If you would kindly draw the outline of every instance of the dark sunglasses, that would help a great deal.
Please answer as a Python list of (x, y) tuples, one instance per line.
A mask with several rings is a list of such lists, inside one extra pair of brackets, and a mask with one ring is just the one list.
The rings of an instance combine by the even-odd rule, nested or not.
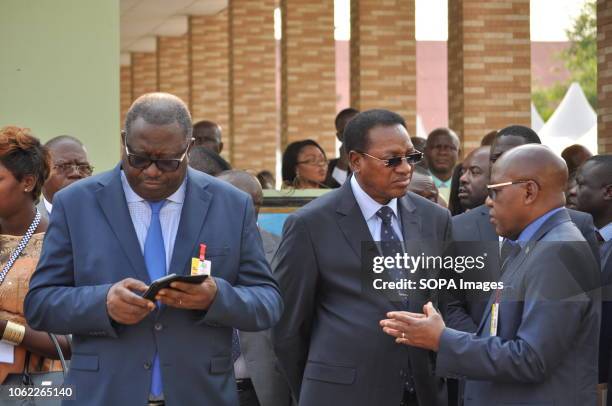
[(160, 171), (165, 172), (172, 172), (177, 170), (181, 163), (185, 158), (189, 149), (189, 145), (180, 158), (168, 159), (151, 159), (151, 158), (135, 154), (129, 152), (128, 147), (126, 142), (125, 145), (125, 150), (128, 162), (132, 167), (139, 169), (145, 169), (154, 163)]
[(363, 155), (374, 159), (380, 161), (384, 163), (386, 167), (391, 168), (399, 166), (403, 162), (401, 161), (405, 161), (410, 165), (416, 164), (421, 161), (422, 157), (423, 157), (423, 153), (419, 151), (414, 152), (410, 153), (405, 156), (401, 157), (395, 157), (387, 159), (382, 159), (371, 155), (364, 152), (358, 152)]

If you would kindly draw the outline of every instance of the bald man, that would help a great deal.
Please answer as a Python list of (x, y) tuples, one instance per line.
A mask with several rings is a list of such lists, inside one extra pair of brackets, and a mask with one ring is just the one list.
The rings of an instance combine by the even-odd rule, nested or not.
[[(239, 392), (240, 406), (254, 406), (260, 404), (264, 406), (289, 406), (291, 402), (291, 396), (289, 386), (277, 367), (277, 360), (272, 347), (269, 331), (254, 332), (238, 331), (241, 354), (234, 363), (234, 371), (238, 386), (245, 386), (245, 389)], [(227, 182), (251, 196), (254, 205), (256, 217), (263, 202), (263, 194), (261, 185), (255, 176), (245, 171), (235, 170), (231, 170), (220, 173), (217, 178)], [(270, 262), (280, 242), (281, 238), (258, 227), (263, 243), (266, 259)]]
[(572, 222), (564, 206), (564, 189), (567, 178), (567, 168), (564, 161), (547, 148), (539, 145), (525, 145), (514, 149), (501, 156), (493, 167), (487, 204), (491, 209), (491, 220), (498, 234), (507, 239), (510, 248), (504, 258), (499, 282), (504, 285), (491, 297), (485, 313), (475, 333), (462, 332), (446, 327), (439, 313), (429, 304), (424, 306), (424, 314), (392, 312), (381, 322), (384, 332), (395, 337), (398, 343), (437, 351), (436, 373), (442, 376), (466, 378), (465, 405), (522, 404), (552, 404), (559, 406), (596, 405), (597, 356), (601, 299), (597, 290), (599, 274), (597, 261), (580, 232)]

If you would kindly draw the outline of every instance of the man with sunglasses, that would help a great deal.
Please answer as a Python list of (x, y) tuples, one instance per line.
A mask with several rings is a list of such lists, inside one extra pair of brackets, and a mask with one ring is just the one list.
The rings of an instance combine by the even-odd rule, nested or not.
[(52, 203), (55, 193), (64, 188), (81, 179), (91, 176), (93, 172), (93, 168), (89, 162), (87, 152), (82, 142), (73, 136), (66, 135), (62, 135), (50, 139), (45, 145), (50, 154), (52, 162), (50, 175), (44, 184), (42, 191), (42, 198), (37, 207), (43, 216), (48, 217), (52, 210)]
[[(193, 142), (190, 114), (182, 100), (166, 93), (150, 93), (137, 98), (128, 112), (122, 139), (123, 152), (120, 164), (112, 170), (87, 179), (57, 194), (42, 254), (25, 302), (25, 312), (29, 325), (38, 330), (73, 335), (73, 357), (65, 383), (79, 389), (76, 404), (99, 405), (189, 405), (194, 404), (237, 405), (239, 400), (231, 362), (240, 354), (236, 330), (256, 331), (270, 328), (280, 317), (282, 302), (264, 254), (250, 197), (224, 182), (187, 167), (186, 156)], [(158, 293), (153, 302), (141, 296), (152, 281), (170, 274), (190, 275), (193, 259), (211, 261), (211, 276), (199, 284), (175, 282)]]
[(407, 300), (393, 301), (382, 292), (375, 292), (362, 282), (362, 263), (369, 263), (362, 255), (362, 242), (381, 241), (404, 241), (406, 246), (416, 246), (422, 240), (443, 241), (450, 236), (450, 213), (432, 202), (408, 191), (414, 165), (422, 158), (422, 154), (413, 148), (403, 117), (386, 110), (369, 110), (359, 114), (348, 123), (344, 133), (344, 143), (353, 175), (339, 188), (313, 201), (290, 216), (285, 223), (281, 243), (271, 264), (284, 296), (286, 309), (278, 324), (273, 330), (273, 340), (280, 365), (288, 380), (294, 396), (301, 406), (352, 405), (435, 406), (446, 405), (445, 383), (434, 375), (429, 351), (400, 346), (381, 333), (378, 324), (389, 310), (404, 308), (419, 312), (426, 300), (424, 292), (412, 292)]
[[(504, 241), (496, 232), (490, 220), (490, 209), (485, 203), (453, 218), (453, 241), (483, 241), (483, 249), (490, 250), (495, 247), (495, 242), (500, 244)], [(462, 331), (474, 332), (484, 313), (489, 294), (482, 292), (462, 292), (457, 290), (454, 299), (448, 303), (448, 325)], [(518, 125), (512, 125), (499, 130), (495, 136), (489, 155), (490, 163), (489, 169), (505, 153), (519, 146), (529, 144), (541, 144), (539, 137), (533, 130), (527, 127)], [(573, 210), (568, 210), (571, 219), (579, 229), (595, 254), (598, 248), (592, 217), (588, 214)], [(499, 276), (497, 267), (489, 267), (486, 274), (482, 275), (480, 280), (487, 281), (497, 281)], [(496, 249), (489, 253), (490, 257), (499, 255)], [(462, 255), (472, 255), (472, 252), (463, 252)], [(471, 248), (466, 245), (467, 246), (458, 246), (465, 249)]]
[(487, 201), (496, 233), (510, 241), (511, 247), (503, 261), (499, 282), (503, 285), (490, 298), (484, 314), (474, 334), (448, 328), (439, 313), (429, 303), (424, 309), (424, 314), (394, 312), (383, 323), (384, 331), (405, 344), (436, 351), (436, 373), (442, 376), (464, 377), (466, 381), (464, 400), (466, 405), (485, 406), (496, 404), (552, 404), (560, 406), (596, 405), (598, 339), (601, 310), (598, 264), (591, 250), (565, 209), (564, 191), (568, 176), (565, 162), (546, 147), (538, 145), (524, 145), (502, 155), (493, 168)]

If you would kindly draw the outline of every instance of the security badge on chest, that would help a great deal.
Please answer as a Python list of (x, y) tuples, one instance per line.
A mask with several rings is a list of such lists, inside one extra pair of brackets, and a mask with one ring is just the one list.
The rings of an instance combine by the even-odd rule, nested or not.
[(206, 246), (205, 244), (200, 244), (199, 258), (192, 258), (191, 265), (191, 275), (211, 275), (211, 261), (205, 260)]

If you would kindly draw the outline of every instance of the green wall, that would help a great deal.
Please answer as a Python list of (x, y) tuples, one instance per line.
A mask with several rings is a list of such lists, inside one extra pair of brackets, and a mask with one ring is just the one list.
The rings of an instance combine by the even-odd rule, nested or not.
[(82, 140), (87, 148), (96, 173), (108, 169), (115, 165), (119, 158), (119, 0), (0, 0), (0, 126), (15, 125), (31, 128), (33, 133), (44, 141), (61, 134), (70, 134)]

